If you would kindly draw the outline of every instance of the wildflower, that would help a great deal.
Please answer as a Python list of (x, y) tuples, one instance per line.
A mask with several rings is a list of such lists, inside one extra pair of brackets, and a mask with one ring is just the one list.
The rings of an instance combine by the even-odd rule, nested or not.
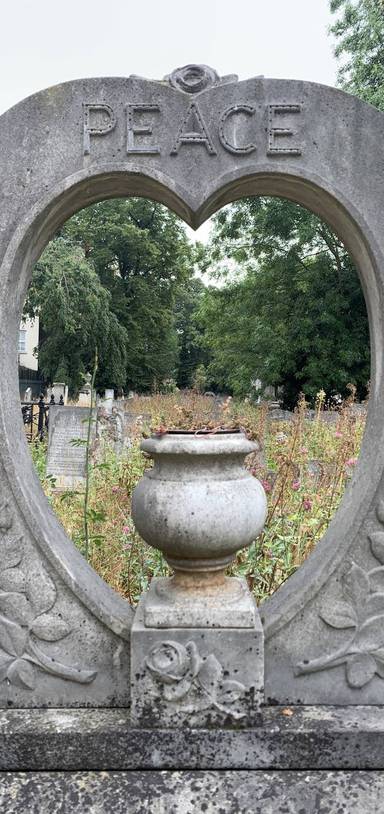
[(343, 436), (343, 434), (339, 431), (335, 431), (335, 437), (338, 438), (342, 438)]
[(123, 550), (127, 551), (128, 550), (131, 548), (131, 543), (129, 543), (131, 542), (127, 543), (122, 546)]
[(298, 491), (300, 488), (300, 481), (298, 480), (294, 480), (292, 483), (292, 490), (294, 491)]
[(308, 453), (308, 449), (304, 446), (300, 448), (300, 453), (302, 454), (306, 454)]
[(355, 457), (350, 457), (346, 462), (346, 466), (352, 467), (356, 465), (358, 459)]
[(112, 489), (112, 493), (117, 493), (119, 491), (119, 487), (117, 486), (113, 486)]
[(269, 480), (265, 479), (261, 481), (263, 487), (266, 493), (267, 493), (271, 492), (272, 488), (272, 486)]
[(132, 531), (131, 530), (130, 526), (126, 525), (122, 528), (123, 535), (124, 534), (128, 534)]
[(312, 507), (312, 501), (309, 499), (311, 498), (304, 498), (303, 503), (303, 507), (306, 511), (310, 511)]

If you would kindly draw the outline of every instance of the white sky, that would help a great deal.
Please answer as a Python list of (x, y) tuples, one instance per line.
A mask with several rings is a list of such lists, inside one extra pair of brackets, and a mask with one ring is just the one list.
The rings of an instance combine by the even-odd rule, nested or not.
[[(51, 85), (72, 79), (88, 76), (127, 76), (132, 73), (151, 78), (161, 78), (175, 68), (191, 62), (211, 65), (221, 75), (237, 73), (240, 79), (262, 74), (270, 77), (303, 79), (334, 85), (336, 77), (336, 65), (332, 51), (332, 38), (326, 33), (331, 21), (327, 0), (43, 0), (0, 0), (1, 45), (0, 54), (0, 114), (26, 96)], [(194, 237), (205, 237), (204, 225)]]

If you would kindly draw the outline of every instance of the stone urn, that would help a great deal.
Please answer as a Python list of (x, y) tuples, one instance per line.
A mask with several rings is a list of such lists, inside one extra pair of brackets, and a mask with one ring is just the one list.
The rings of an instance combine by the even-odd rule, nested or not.
[(258, 444), (249, 440), (241, 431), (201, 432), (187, 432), (175, 431), (144, 440), (140, 448), (154, 460), (153, 468), (147, 470), (133, 492), (132, 515), (137, 530), (145, 541), (162, 552), (175, 574), (171, 580), (161, 580), (161, 590), (170, 600), (180, 601), (186, 593), (202, 594), (206, 596), (220, 594), (221, 601), (225, 601), (225, 594), (230, 594), (233, 601), (242, 581), (226, 578), (225, 571), (239, 549), (250, 545), (263, 528), (267, 509), (266, 497), (262, 485), (245, 469), (244, 460), (247, 455), (258, 450)]

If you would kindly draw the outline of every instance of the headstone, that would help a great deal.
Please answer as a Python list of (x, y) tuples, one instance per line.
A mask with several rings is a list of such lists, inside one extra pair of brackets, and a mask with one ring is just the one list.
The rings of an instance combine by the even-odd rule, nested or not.
[(104, 393), (104, 398), (101, 403), (102, 405), (108, 413), (112, 413), (112, 410), (114, 402), (114, 389), (106, 389)]
[[(310, 769), (318, 769), (314, 783), (331, 769), (382, 769), (384, 733), (383, 604), (384, 552), (384, 446), (381, 441), (384, 418), (384, 319), (384, 186), (382, 182), (384, 114), (351, 94), (310, 82), (255, 77), (239, 82), (203, 66), (188, 66), (175, 70), (166, 81), (148, 81), (137, 76), (75, 80), (30, 96), (0, 117), (0, 185), (3, 206), (0, 215), (0, 361), (2, 386), (0, 417), (0, 631), (1, 635), (0, 728), (0, 771), (122, 769), (223, 769), (222, 784), (230, 769), (242, 770), (244, 790), (250, 770), (269, 788), (275, 770), (303, 770), (299, 782), (312, 790)], [(265, 647), (263, 726), (253, 731), (226, 722), (186, 733), (183, 726), (153, 732), (132, 727), (129, 659), (133, 612), (127, 601), (112, 591), (82, 558), (56, 520), (34, 476), (20, 419), (15, 344), (20, 308), (20, 292), (26, 290), (37, 246), (46, 245), (64, 221), (83, 207), (113, 195), (140, 195), (162, 202), (195, 228), (220, 207), (241, 196), (274, 195), (288, 198), (323, 217), (347, 247), (360, 273), (367, 304), (373, 351), (370, 415), (361, 455), (350, 486), (324, 538), (303, 565), (262, 606)], [(173, 692), (182, 674), (169, 674), (169, 651), (161, 648), (161, 694)], [(238, 693), (244, 654), (239, 654), (237, 667), (222, 680), (232, 700)], [(211, 627), (209, 648), (203, 647), (201, 634), (192, 673), (214, 652), (215, 630)], [(318, 810), (320, 790), (312, 805), (300, 804), (304, 811)], [(53, 412), (67, 409), (58, 405), (52, 410), (51, 455), (55, 423)], [(218, 586), (216, 608), (223, 606)], [(246, 800), (234, 809), (249, 810)], [(251, 801), (251, 811), (265, 795)], [(79, 427), (72, 427), (71, 435), (79, 436)], [(340, 770), (342, 789), (348, 783)]]
[(118, 455), (122, 454), (123, 448), (131, 445), (130, 437), (128, 433), (124, 433), (124, 424), (125, 414), (115, 406), (112, 406), (110, 413), (106, 408), (104, 403), (97, 409), (96, 442), (96, 449), (101, 451), (108, 445)]
[(78, 402), (79, 407), (91, 407), (92, 391), (92, 376), (89, 372), (84, 375), (84, 384), (79, 393)]
[(309, 476), (314, 479), (316, 484), (320, 479), (324, 473), (324, 465), (319, 461), (315, 459), (307, 461), (306, 467), (306, 471)]
[(124, 411), (122, 415), (123, 415), (123, 422), (124, 430), (123, 428), (124, 435), (132, 436), (140, 429), (144, 426), (150, 426), (151, 420), (151, 414), (147, 413), (143, 413), (139, 414), (126, 411)]
[[(49, 415), (49, 435), (48, 439), (47, 474), (56, 479), (56, 489), (73, 489), (83, 485), (85, 481), (86, 471), (86, 443), (88, 429), (89, 409), (85, 408), (51, 405)], [(93, 439), (95, 434), (94, 421), (91, 428), (91, 438)]]

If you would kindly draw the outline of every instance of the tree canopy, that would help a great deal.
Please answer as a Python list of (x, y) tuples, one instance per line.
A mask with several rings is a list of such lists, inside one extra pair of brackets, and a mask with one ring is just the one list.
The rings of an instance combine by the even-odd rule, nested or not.
[(107, 372), (119, 386), (124, 386), (126, 378), (128, 336), (126, 330), (119, 322), (111, 307), (111, 295), (102, 285), (92, 266), (87, 260), (82, 249), (74, 245), (64, 237), (58, 237), (50, 243), (35, 267), (25, 307), (25, 313), (32, 317), (38, 315), (40, 321), (39, 366), (48, 381), (66, 381), (74, 392), (78, 391), (84, 381), (83, 376), (92, 366), (96, 350), (98, 349), (100, 378)]
[(48, 380), (57, 379), (59, 371), (74, 392), (78, 389), (84, 369), (90, 366), (91, 348), (97, 344), (99, 357), (98, 387), (125, 387), (146, 391), (158, 385), (166, 378), (178, 375), (179, 339), (176, 323), (175, 304), (181, 286), (189, 281), (193, 273), (194, 252), (179, 218), (161, 205), (145, 199), (132, 198), (103, 201), (75, 214), (55, 237), (36, 266), (26, 308), (29, 313), (39, 313), (41, 329), (40, 366)]
[(281, 388), (285, 404), (289, 407), (294, 406), (301, 391), (312, 399), (321, 388), (328, 393), (345, 391), (351, 381), (357, 386), (359, 395), (365, 395), (369, 374), (369, 339), (365, 305), (359, 280), (350, 258), (341, 243), (327, 225), (307, 210), (286, 200), (271, 198), (247, 198), (232, 205), (216, 215), (211, 246), (211, 258), (220, 279), (224, 279), (224, 286), (207, 291), (200, 310), (200, 318), (204, 326), (204, 341), (212, 355), (209, 372), (214, 382), (222, 388), (227, 383), (235, 395), (244, 396), (251, 391), (250, 381), (260, 379), (263, 384)]
[(384, 111), (384, 0), (330, 0), (330, 8), (336, 18), (331, 30), (336, 42), (335, 53), (340, 61), (338, 77), (339, 85), (346, 90), (356, 95)]

